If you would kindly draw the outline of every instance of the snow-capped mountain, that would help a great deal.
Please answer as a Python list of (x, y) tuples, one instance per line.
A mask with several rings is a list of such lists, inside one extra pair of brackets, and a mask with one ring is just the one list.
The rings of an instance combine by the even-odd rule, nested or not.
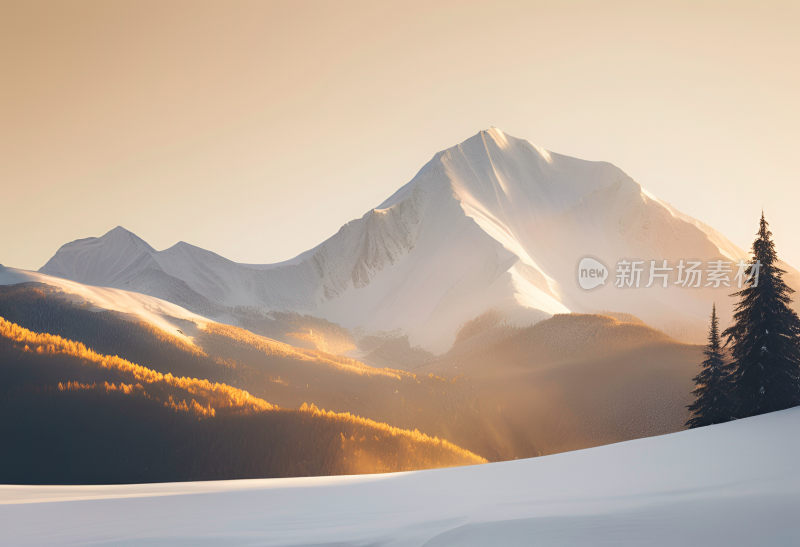
[[(663, 287), (618, 289), (613, 286), (614, 266), (619, 259), (666, 260), (676, 264), (679, 259), (740, 259), (747, 254), (714, 230), (681, 213), (649, 193), (617, 167), (608, 163), (587, 161), (553, 153), (492, 127), (434, 156), (413, 179), (375, 209), (346, 224), (325, 242), (287, 262), (268, 265), (243, 265), (183, 242), (160, 252), (120, 226), (101, 237), (78, 240), (63, 246), (40, 271), (90, 284), (124, 288), (170, 300), (193, 311), (218, 318), (238, 305), (265, 311), (285, 310), (317, 316), (363, 332), (391, 332), (408, 335), (410, 343), (438, 353), (448, 349), (461, 325), (491, 310), (513, 323), (531, 323), (556, 313), (612, 311), (629, 313), (684, 340), (700, 340), (713, 299), (720, 304), (733, 289)], [(592, 291), (582, 290), (576, 280), (578, 261), (586, 255), (601, 259), (611, 271), (606, 286)]]

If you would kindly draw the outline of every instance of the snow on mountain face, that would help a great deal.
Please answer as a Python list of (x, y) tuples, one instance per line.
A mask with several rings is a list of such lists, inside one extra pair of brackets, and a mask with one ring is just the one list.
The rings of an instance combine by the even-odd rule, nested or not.
[[(387, 331), (408, 334), (411, 343), (435, 352), (446, 351), (462, 324), (492, 309), (514, 323), (531, 323), (556, 313), (609, 311), (628, 312), (683, 339), (700, 340), (712, 300), (726, 300), (730, 287), (718, 290), (681, 288), (617, 289), (613, 286), (613, 268), (618, 259), (660, 260), (742, 258), (746, 253), (703, 224), (680, 213), (648, 193), (617, 167), (604, 162), (592, 162), (552, 153), (492, 128), (434, 156), (408, 184), (362, 218), (349, 222), (327, 241), (287, 262), (269, 265), (242, 265), (182, 242), (161, 252), (119, 227), (100, 238), (83, 239), (63, 246), (40, 271), (87, 283), (125, 288), (168, 299), (201, 314), (220, 316), (230, 307), (242, 306), (266, 310), (285, 310), (313, 315), (367, 332)], [(576, 264), (586, 254), (601, 259), (612, 271), (608, 285), (592, 292), (581, 290), (576, 281)]]
[(125, 275), (132, 271), (140, 271), (152, 266), (154, 249), (136, 235), (118, 226), (110, 231), (101, 238), (90, 238), (78, 240), (64, 245), (42, 270), (45, 274), (47, 270), (58, 271), (64, 277), (77, 280), (90, 284), (105, 284), (116, 285), (125, 282)]
[[(57, 288), (64, 293), (98, 309), (118, 312), (156, 328), (171, 336), (176, 337), (190, 344), (194, 344), (191, 333), (186, 330), (202, 327), (209, 322), (205, 317), (200, 316), (170, 302), (140, 293), (105, 287), (98, 287), (40, 273), (4, 267), (0, 265), (0, 285), (15, 285), (23, 283), (38, 283)], [(116, 236), (122, 233), (117, 229)], [(195, 327), (188, 327), (193, 323)]]

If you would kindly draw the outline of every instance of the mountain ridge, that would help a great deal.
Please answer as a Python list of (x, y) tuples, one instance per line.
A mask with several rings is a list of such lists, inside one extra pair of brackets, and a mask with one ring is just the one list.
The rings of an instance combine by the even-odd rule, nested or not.
[(612, 311), (631, 313), (681, 339), (700, 340), (711, 301), (728, 299), (727, 294), (705, 289), (658, 289), (582, 291), (575, 280), (577, 262), (583, 256), (596, 256), (611, 266), (618, 258), (663, 259), (740, 259), (748, 255), (717, 232), (652, 195), (619, 168), (607, 162), (583, 160), (551, 152), (492, 127), (434, 155), (411, 180), (362, 217), (346, 222), (331, 238), (285, 262), (260, 265), (236, 263), (198, 247), (180, 243), (158, 252), (134, 235), (136, 258), (125, 260), (128, 244), (98, 245), (122, 239), (119, 227), (100, 238), (79, 240), (62, 247), (40, 271), (86, 283), (108, 285), (153, 295), (195, 310), (200, 306), (218, 308), (211, 315), (218, 319), (237, 306), (264, 311), (288, 311), (316, 316), (365, 333), (395, 333), (408, 336), (411, 344), (439, 354), (448, 349), (462, 325), (487, 312), (498, 312), (511, 324), (528, 325), (558, 313)]

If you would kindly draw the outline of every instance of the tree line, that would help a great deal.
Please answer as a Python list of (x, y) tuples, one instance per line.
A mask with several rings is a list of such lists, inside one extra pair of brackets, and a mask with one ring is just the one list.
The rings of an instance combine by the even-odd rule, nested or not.
[[(241, 393), (185, 378), (178, 382), (150, 381), (158, 372), (139, 374), (143, 370), (104, 355), (99, 362), (90, 350), (74, 353), (35, 350), (32, 337), (39, 336), (58, 349), (56, 336), (26, 332), (21, 327), (12, 329), (14, 336), (0, 336), (0, 484), (90, 484), (208, 480), (371, 473), (479, 463), (486, 460), (441, 439), (348, 414), (325, 411), (311, 405), (292, 410), (276, 408), (248, 411), (254, 401)], [(242, 406), (235, 406), (237, 392)]]
[(687, 426), (694, 428), (785, 409), (800, 405), (800, 318), (790, 306), (793, 290), (784, 281), (785, 270), (780, 268), (772, 234), (762, 212), (757, 236), (752, 247), (753, 260), (746, 273), (748, 278), (742, 289), (732, 295), (738, 297), (732, 325), (720, 333), (716, 307), (712, 307), (708, 338), (700, 373), (695, 377), (694, 402), (688, 407), (691, 413)]

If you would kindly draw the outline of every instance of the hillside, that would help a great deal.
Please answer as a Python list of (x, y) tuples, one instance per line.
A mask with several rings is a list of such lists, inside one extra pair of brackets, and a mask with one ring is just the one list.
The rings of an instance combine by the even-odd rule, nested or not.
[(483, 546), (489, 544), (515, 546), (540, 545), (544, 547), (613, 545), (640, 546), (706, 545), (710, 546), (793, 545), (800, 543), (800, 527), (796, 515), (800, 484), (795, 464), (800, 456), (800, 408), (709, 427), (541, 458), (477, 466), (386, 475), (119, 486), (16, 487), (0, 486), (0, 543), (19, 545), (47, 545), (55, 534), (65, 544), (121, 544), (188, 545), (203, 541), (233, 545), (252, 544), (255, 537), (260, 545), (306, 545)]
[(604, 315), (565, 314), (555, 316), (530, 327), (512, 330), (488, 326), (461, 338), (448, 354), (415, 370), (419, 373), (471, 378), (482, 415), (500, 414), (507, 439), (529, 439), (531, 446), (514, 448), (514, 452), (547, 454), (682, 430), (688, 417), (686, 406), (691, 400), (692, 379), (702, 358), (702, 347), (678, 343), (662, 332), (630, 319), (620, 320)]
[(562, 315), (526, 329), (509, 329), (501, 323), (480, 321), (463, 330), (455, 347), (445, 356), (411, 372), (394, 369), (370, 367), (354, 359), (286, 344), (238, 328), (209, 321), (199, 324), (183, 320), (182, 333), (194, 333), (189, 339), (173, 336), (132, 315), (99, 308), (55, 287), (41, 284), (0, 285), (0, 315), (30, 330), (50, 333), (80, 342), (100, 353), (119, 356), (163, 374), (203, 378), (235, 387), (283, 408), (297, 409), (306, 402), (337, 412), (353, 414), (449, 440), (492, 461), (534, 456), (680, 430), (685, 421), (691, 381), (700, 360), (700, 348), (677, 343), (662, 333), (644, 325), (600, 316)]
[(428, 375), (419, 375), (397, 370), (370, 367), (353, 359), (282, 343), (238, 328), (206, 321), (202, 324), (182, 322), (182, 331), (195, 333), (186, 344), (182, 338), (170, 335), (133, 315), (103, 309), (57, 287), (34, 282), (0, 287), (0, 315), (30, 330), (50, 333), (83, 343), (101, 353), (118, 355), (130, 361), (144, 363), (157, 372), (203, 378), (237, 387), (284, 408), (298, 408), (307, 401), (336, 412), (352, 413), (407, 429), (416, 429), (448, 439), (460, 438), (478, 453), (492, 449), (493, 437), (485, 432), (493, 430), (471, 406), (465, 383)]
[(0, 317), (0, 434), (7, 446), (0, 456), (0, 483), (115, 483), (365, 473), (477, 463), (485, 460), (444, 440), (347, 413), (326, 412), (309, 403), (295, 409), (282, 409), (248, 392), (223, 383), (157, 371), (118, 356), (98, 353), (84, 344), (48, 333), (34, 332)]

